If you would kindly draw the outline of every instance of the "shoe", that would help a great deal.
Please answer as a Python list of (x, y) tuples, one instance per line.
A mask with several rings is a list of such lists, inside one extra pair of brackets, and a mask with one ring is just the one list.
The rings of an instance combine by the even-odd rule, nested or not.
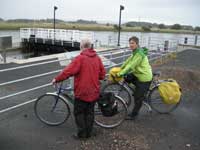
[(139, 113), (131, 113), (130, 115), (129, 113), (125, 119), (126, 120), (135, 120), (138, 114)]

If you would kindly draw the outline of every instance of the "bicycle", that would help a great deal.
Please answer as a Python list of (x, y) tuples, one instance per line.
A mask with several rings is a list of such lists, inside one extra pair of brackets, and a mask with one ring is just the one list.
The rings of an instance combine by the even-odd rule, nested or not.
[[(37, 99), (34, 106), (34, 110), (37, 118), (42, 122), (50, 126), (57, 126), (63, 124), (69, 117), (71, 113), (70, 106), (71, 103), (73, 106), (74, 98), (73, 94), (73, 89), (71, 86), (63, 87), (63, 83), (59, 83), (61, 84), (59, 85), (56, 84), (55, 88), (55, 92), (49, 92), (44, 94), (37, 98)], [(123, 99), (120, 97), (116, 95), (113, 96), (113, 97), (118, 106), (118, 113), (115, 115), (111, 117), (107, 117), (103, 115), (99, 106), (97, 102), (94, 107), (95, 119), (95, 123), (99, 126), (105, 128), (113, 128), (118, 126), (124, 121), (127, 114), (127, 106)]]
[[(151, 112), (153, 110), (161, 114), (167, 114), (173, 111), (177, 108), (181, 101), (181, 98), (180, 101), (178, 103), (174, 104), (167, 104), (163, 103), (162, 99), (160, 96), (158, 89), (159, 85), (163, 82), (166, 82), (170, 80), (166, 79), (162, 79), (164, 80), (159, 79), (160, 75), (160, 72), (157, 72), (153, 73), (153, 79), (151, 83), (150, 87), (145, 97), (145, 99), (142, 104), (149, 108), (147, 109)], [(106, 84), (102, 89), (103, 92), (112, 92), (119, 96), (123, 98), (129, 108), (133, 99), (135, 89), (135, 85), (131, 83), (128, 83), (124, 80), (120, 81)]]

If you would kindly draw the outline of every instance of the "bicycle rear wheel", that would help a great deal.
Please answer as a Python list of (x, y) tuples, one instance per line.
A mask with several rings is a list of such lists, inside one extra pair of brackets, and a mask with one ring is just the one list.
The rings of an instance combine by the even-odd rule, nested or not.
[(148, 100), (150, 105), (152, 109), (161, 114), (167, 114), (173, 111), (177, 108), (181, 101), (181, 98), (180, 101), (176, 104), (165, 104), (162, 99), (159, 93), (158, 88), (159, 87), (154, 87), (150, 92), (148, 96)]
[(34, 108), (35, 113), (38, 119), (42, 122), (48, 125), (53, 126), (61, 125), (62, 124), (69, 118), (70, 114), (70, 110), (69, 106), (66, 101), (62, 97), (57, 95), (53, 93), (46, 93), (38, 98), (35, 103)]
[(113, 115), (115, 116), (107, 117), (103, 115), (99, 106), (97, 102), (95, 105), (95, 111), (94, 109), (95, 117), (95, 123), (100, 126), (104, 128), (113, 128), (119, 126), (125, 119), (127, 115), (127, 106), (123, 99), (120, 97), (115, 95), (114, 97), (113, 95), (113, 97), (116, 102), (118, 106), (118, 110), (117, 114)]
[(130, 106), (131, 102), (131, 98), (132, 98), (130, 93), (127, 88), (123, 86), (118, 83), (109, 83), (111, 84), (106, 84), (102, 89), (103, 94), (105, 91), (105, 93), (108, 92), (114, 93), (116, 95), (121, 97), (121, 99), (122, 97), (128, 107)]

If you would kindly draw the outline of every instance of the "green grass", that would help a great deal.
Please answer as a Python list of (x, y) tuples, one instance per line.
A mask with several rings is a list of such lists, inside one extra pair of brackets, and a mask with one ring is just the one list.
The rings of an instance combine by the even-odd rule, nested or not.
[[(79, 24), (61, 23), (57, 23), (56, 26), (56, 28), (61, 29), (69, 29), (78, 30), (95, 31), (116, 31), (118, 30), (114, 29), (113, 25), (105, 26), (107, 25), (99, 24)], [(17, 30), (21, 28), (53, 28), (53, 23), (37, 23), (14, 23), (0, 22), (0, 30)], [(179, 33), (190, 34), (199, 33), (200, 35), (200, 31), (198, 32), (197, 32), (186, 30), (180, 30), (164, 29), (152, 28), (150, 32), (163, 33)], [(144, 30), (140, 27), (128, 27), (122, 26), (122, 31), (127, 32), (144, 32)]]

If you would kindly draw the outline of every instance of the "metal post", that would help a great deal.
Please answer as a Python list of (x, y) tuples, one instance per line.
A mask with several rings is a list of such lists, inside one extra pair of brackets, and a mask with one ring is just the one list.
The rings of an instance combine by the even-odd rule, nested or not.
[(195, 40), (194, 45), (196, 46), (197, 45), (198, 37), (199, 36), (195, 35)]
[(186, 36), (184, 39), (184, 43), (185, 45), (188, 44), (188, 38)]
[(169, 41), (164, 41), (164, 51), (168, 51), (169, 47)]
[(53, 25), (54, 29), (54, 45), (55, 43), (55, 11), (58, 9), (55, 5), (54, 8), (54, 27)]
[(124, 10), (124, 6), (120, 5), (120, 11), (119, 16), (119, 20), (118, 33), (118, 42), (117, 46), (120, 46), (120, 37), (121, 23), (121, 11)]
[(6, 49), (4, 49), (3, 53), (3, 57), (4, 63), (8, 62), (6, 60)]
[(111, 50), (110, 55), (110, 66), (112, 66), (112, 63), (113, 59), (112, 61), (113, 55)]
[(123, 63), (125, 61), (125, 57), (126, 53), (124, 52), (126, 52), (124, 48), (123, 55)]

